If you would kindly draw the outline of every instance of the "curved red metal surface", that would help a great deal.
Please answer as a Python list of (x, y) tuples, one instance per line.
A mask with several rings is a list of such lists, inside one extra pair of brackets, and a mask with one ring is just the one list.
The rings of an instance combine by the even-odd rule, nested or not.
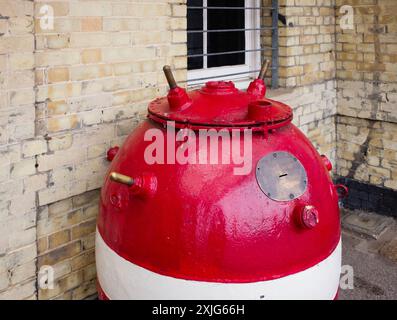
[[(127, 139), (110, 167), (109, 172), (113, 171), (132, 177), (139, 176), (143, 171), (156, 177), (156, 190), (150, 198), (135, 196), (127, 186), (113, 182), (107, 177), (101, 192), (100, 211), (98, 222), (98, 230), (108, 246), (121, 256), (135, 264), (157, 273), (178, 278), (204, 281), (240, 283), (274, 279), (298, 272), (313, 266), (328, 257), (338, 244), (340, 237), (340, 224), (337, 192), (322, 159), (308, 139), (291, 123), (269, 132), (265, 137), (254, 132), (252, 142), (252, 171), (247, 175), (233, 175), (233, 165), (221, 164), (147, 164), (144, 159), (145, 149), (151, 142), (143, 140), (148, 129), (156, 128), (166, 135), (166, 130), (162, 124), (147, 120), (138, 126)], [(256, 180), (255, 166), (263, 156), (276, 151), (286, 151), (295, 156), (303, 165), (307, 173), (308, 184), (305, 192), (299, 197), (291, 201), (273, 201), (261, 191)], [(314, 206), (318, 215), (318, 224), (313, 228), (303, 228), (296, 223), (296, 207)], [(212, 110), (220, 100), (212, 101), (213, 96), (200, 95), (204, 102), (208, 102), (208, 116), (213, 114), (215, 121), (217, 112)], [(224, 120), (236, 123), (241, 112), (231, 106), (231, 115), (225, 115)], [(119, 195), (117, 203), (127, 204), (116, 209), (112, 203), (111, 195)], [(247, 97), (238, 96), (237, 103), (246, 103)], [(167, 147), (164, 143), (164, 150), (167, 155)], [(157, 100), (160, 105), (164, 100)], [(194, 92), (193, 97), (200, 93)]]
[(332, 168), (332, 164), (331, 161), (325, 156), (327, 155), (321, 155), (321, 157), (325, 166), (329, 172), (330, 171), (331, 171), (333, 167)]

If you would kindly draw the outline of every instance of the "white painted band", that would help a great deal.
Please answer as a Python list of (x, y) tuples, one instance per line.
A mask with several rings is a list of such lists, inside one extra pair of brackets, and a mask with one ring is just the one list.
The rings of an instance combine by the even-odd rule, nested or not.
[(261, 299), (334, 299), (338, 290), (341, 266), (341, 241), (330, 256), (315, 266), (295, 274), (273, 280), (250, 283), (221, 283), (184, 280), (158, 274), (136, 265), (124, 259), (109, 248), (97, 230), (96, 243), (96, 260), (98, 279), (102, 289), (109, 299), (125, 299), (150, 300), (154, 299), (165, 300), (226, 300), (239, 299), (244, 300)]

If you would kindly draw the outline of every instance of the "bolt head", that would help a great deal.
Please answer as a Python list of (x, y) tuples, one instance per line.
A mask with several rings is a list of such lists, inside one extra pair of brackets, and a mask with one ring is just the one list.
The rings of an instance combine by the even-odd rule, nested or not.
[(302, 225), (306, 228), (311, 229), (317, 226), (319, 222), (319, 215), (318, 211), (315, 207), (310, 205), (306, 205), (302, 210), (301, 215), (301, 219)]
[(120, 148), (117, 146), (114, 147), (109, 149), (107, 153), (107, 159), (108, 161), (112, 161), (115, 157)]

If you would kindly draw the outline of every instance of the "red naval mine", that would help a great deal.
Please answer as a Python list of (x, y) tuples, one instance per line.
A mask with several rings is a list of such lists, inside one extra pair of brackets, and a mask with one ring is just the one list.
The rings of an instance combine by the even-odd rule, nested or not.
[[(246, 91), (238, 90), (232, 82), (218, 81), (209, 82), (201, 89), (188, 92), (177, 86), (169, 67), (163, 68), (170, 87), (169, 96), (154, 100), (148, 106), (148, 119), (140, 124), (129, 136), (121, 148), (112, 148), (108, 154), (110, 165), (101, 193), (96, 242), (96, 256), (99, 295), (101, 299), (333, 299), (337, 295), (341, 261), (340, 223), (337, 191), (345, 186), (334, 186), (329, 174), (333, 166), (325, 156), (321, 156), (300, 130), (291, 123), (293, 115), (290, 107), (280, 102), (265, 98), (266, 87), (263, 80), (269, 63), (265, 63), (259, 77), (251, 83)], [(229, 150), (228, 156), (235, 157), (235, 146), (243, 146), (244, 162), (205, 161), (213, 151)], [(207, 150), (207, 144), (190, 144), (190, 136), (198, 136), (204, 130), (223, 134), (216, 137), (216, 145)], [(177, 161), (186, 150), (194, 151), (191, 161)], [(148, 154), (153, 155), (155, 161), (146, 159)], [(159, 147), (151, 154), (154, 142)], [(190, 148), (180, 150), (188, 141)], [(184, 131), (191, 134), (182, 138)]]

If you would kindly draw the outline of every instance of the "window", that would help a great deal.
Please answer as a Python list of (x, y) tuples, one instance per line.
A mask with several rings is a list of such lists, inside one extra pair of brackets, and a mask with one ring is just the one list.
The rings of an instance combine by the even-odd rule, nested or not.
[(252, 78), (255, 74), (249, 73), (259, 69), (260, 63), (260, 21), (260, 0), (187, 0), (188, 9), (187, 18), (188, 37), (187, 41), (188, 51), (188, 85), (200, 84), (211, 78), (241, 80)]

